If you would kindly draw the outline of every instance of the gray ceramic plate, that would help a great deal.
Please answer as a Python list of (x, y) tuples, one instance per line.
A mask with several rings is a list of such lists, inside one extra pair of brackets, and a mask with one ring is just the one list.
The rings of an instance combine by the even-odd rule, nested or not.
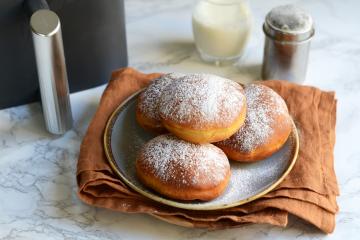
[(130, 97), (114, 111), (109, 120), (105, 131), (104, 138), (105, 151), (110, 164), (115, 173), (132, 189), (149, 198), (164, 204), (184, 209), (201, 210), (209, 210), (222, 209), (240, 205), (254, 200), (262, 196), (276, 187), (285, 177), (290, 171), (294, 165), (296, 160), (299, 148), (299, 139), (295, 124), (289, 138), (283, 147), (277, 152), (267, 159), (253, 163), (238, 163), (230, 160), (232, 173), (230, 183), (224, 193), (219, 197), (213, 200), (206, 202), (196, 202), (198, 201), (185, 202), (169, 199), (147, 188), (137, 179), (135, 169), (135, 160), (138, 152), (142, 145), (155, 136), (141, 128), (137, 123), (135, 117), (135, 111), (136, 99), (141, 90)]

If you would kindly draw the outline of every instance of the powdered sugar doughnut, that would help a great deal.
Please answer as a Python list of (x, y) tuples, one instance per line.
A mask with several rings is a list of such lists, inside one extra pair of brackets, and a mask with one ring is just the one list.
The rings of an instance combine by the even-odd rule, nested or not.
[(229, 139), (216, 143), (227, 155), (232, 160), (248, 162), (264, 159), (280, 149), (289, 136), (292, 128), (292, 121), (285, 102), (275, 91), (261, 84), (252, 84), (245, 87), (245, 95), (247, 99), (247, 114), (244, 125), (232, 136)]
[(170, 134), (165, 134), (154, 138), (144, 145), (139, 154), (136, 161), (136, 168), (137, 174), (142, 183), (152, 189), (170, 198), (182, 200), (210, 200), (216, 198), (225, 190), (230, 178), (230, 167), (228, 159), (222, 150), (211, 144), (196, 144), (187, 142), (176, 137)]
[(170, 73), (162, 76), (156, 79), (139, 95), (136, 108), (136, 118), (138, 123), (144, 128), (153, 132), (162, 133), (166, 132), (166, 130), (163, 126), (158, 112), (158, 105), (160, 96), (164, 88), (168, 85), (174, 80), (178, 79), (184, 76), (184, 74), (178, 73)]
[(209, 143), (223, 140), (234, 134), (244, 122), (246, 113), (246, 100), (241, 86), (237, 83), (225, 78), (209, 74), (187, 74), (178, 81), (174, 81), (165, 87), (160, 97), (159, 104), (159, 112), (162, 123), (170, 132), (182, 139), (196, 143)]

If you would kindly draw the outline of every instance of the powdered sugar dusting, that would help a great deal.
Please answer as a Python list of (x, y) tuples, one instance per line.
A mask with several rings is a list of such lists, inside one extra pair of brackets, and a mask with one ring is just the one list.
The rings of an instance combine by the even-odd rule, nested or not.
[(172, 81), (180, 78), (186, 75), (179, 73), (170, 73), (164, 75), (159, 78), (155, 79), (148, 87), (140, 96), (141, 101), (138, 102), (142, 104), (138, 105), (139, 110), (148, 118), (154, 120), (156, 120), (160, 122), (160, 119), (158, 111), (158, 105), (160, 96), (165, 87), (169, 85)]
[[(224, 195), (220, 196), (219, 202), (228, 202), (236, 198), (241, 195), (245, 198), (251, 197), (254, 193), (254, 189), (256, 189), (260, 192), (267, 188), (269, 186), (273, 184), (287, 168), (289, 164), (286, 164), (291, 158), (292, 153), (291, 148), (287, 148), (286, 146), (273, 156), (262, 161), (253, 163), (244, 163), (232, 162), (231, 167), (231, 179), (227, 190)], [(292, 137), (287, 142), (288, 146), (291, 146)]]
[(247, 114), (244, 125), (238, 132), (228, 139), (218, 143), (220, 145), (231, 146), (245, 152), (249, 152), (265, 142), (273, 132), (274, 120), (279, 114), (287, 114), (287, 107), (283, 99), (275, 92), (269, 88), (259, 84), (252, 84), (245, 87), (245, 94), (247, 101)]
[(295, 32), (305, 32), (310, 30), (312, 26), (312, 19), (310, 15), (300, 8), (294, 5), (288, 4), (290, 5), (284, 5), (273, 8), (267, 16), (266, 18), (269, 23), (273, 26), (284, 31)]
[[(287, 141), (281, 149), (266, 159), (253, 163), (240, 163), (233, 161), (230, 162), (231, 166), (231, 178), (229, 184), (223, 194), (217, 198), (206, 202), (199, 201), (183, 202), (176, 202), (177, 206), (187, 208), (191, 207), (195, 209), (206, 209), (224, 205), (231, 204), (247, 199), (260, 193), (277, 181), (288, 167), (294, 155), (295, 139), (291, 133)], [(156, 136), (146, 131), (136, 124), (127, 124), (136, 122), (134, 113), (136, 105), (136, 99), (133, 97), (121, 112), (115, 122), (113, 130), (111, 134), (111, 146), (115, 161), (118, 168), (126, 179), (143, 191), (149, 194), (156, 194), (143, 184), (142, 184), (136, 174), (135, 160), (143, 145)]]
[(229, 161), (222, 150), (211, 144), (194, 144), (181, 140), (174, 136), (169, 134), (161, 135), (151, 140), (142, 148), (141, 155), (137, 160), (152, 170), (152, 174), (159, 179), (165, 182), (170, 182), (175, 183), (177, 187), (186, 186), (195, 186), (203, 184), (212, 184), (216, 185), (222, 182), (230, 169)]
[(244, 96), (240, 85), (228, 79), (209, 74), (188, 74), (179, 81), (173, 82), (167, 86), (164, 90), (159, 103), (159, 108), (160, 116), (166, 119), (169, 119), (179, 124), (190, 124), (199, 130), (205, 124), (212, 124), (218, 126), (227, 126), (233, 122), (239, 115), (242, 109), (244, 102)]

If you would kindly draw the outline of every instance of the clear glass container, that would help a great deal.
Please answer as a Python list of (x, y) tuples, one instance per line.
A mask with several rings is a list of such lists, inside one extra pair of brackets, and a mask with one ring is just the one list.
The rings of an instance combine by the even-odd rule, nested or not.
[(244, 51), (246, 45), (250, 36), (252, 21), (251, 12), (247, 0), (200, 0), (197, 3), (193, 11), (192, 20), (193, 31), (196, 47), (201, 57), (204, 61), (219, 64), (237, 61)]

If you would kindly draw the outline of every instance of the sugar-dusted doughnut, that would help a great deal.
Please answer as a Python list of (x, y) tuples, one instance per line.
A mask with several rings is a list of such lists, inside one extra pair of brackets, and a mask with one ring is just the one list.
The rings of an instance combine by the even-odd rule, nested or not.
[(196, 143), (209, 143), (223, 140), (234, 134), (244, 122), (246, 114), (246, 100), (241, 86), (237, 83), (228, 79), (209, 74), (188, 74), (177, 81), (173, 81), (164, 88), (159, 101), (159, 111), (162, 124), (172, 133), (182, 139)]
[(158, 133), (163, 133), (168, 131), (162, 125), (158, 111), (158, 104), (160, 96), (164, 88), (171, 82), (176, 79), (178, 79), (184, 76), (184, 74), (178, 73), (170, 73), (161, 76), (153, 81), (139, 96), (137, 100), (136, 113), (136, 118), (139, 125), (148, 130)]
[(292, 129), (292, 121), (285, 102), (277, 93), (268, 87), (260, 84), (252, 84), (245, 87), (245, 95), (247, 99), (247, 114), (244, 125), (232, 136), (230, 138), (215, 144), (223, 150), (230, 159), (238, 161), (249, 162), (260, 160), (270, 156), (281, 148), (288, 138)]
[(230, 178), (230, 167), (229, 162), (224, 152), (217, 147), (211, 144), (195, 144), (184, 141), (171, 134), (165, 134), (154, 138), (144, 145), (140, 151), (136, 161), (136, 171), (138, 177), (144, 185), (169, 198), (181, 200), (201, 200), (205, 201), (213, 199), (217, 197), (225, 190)]

